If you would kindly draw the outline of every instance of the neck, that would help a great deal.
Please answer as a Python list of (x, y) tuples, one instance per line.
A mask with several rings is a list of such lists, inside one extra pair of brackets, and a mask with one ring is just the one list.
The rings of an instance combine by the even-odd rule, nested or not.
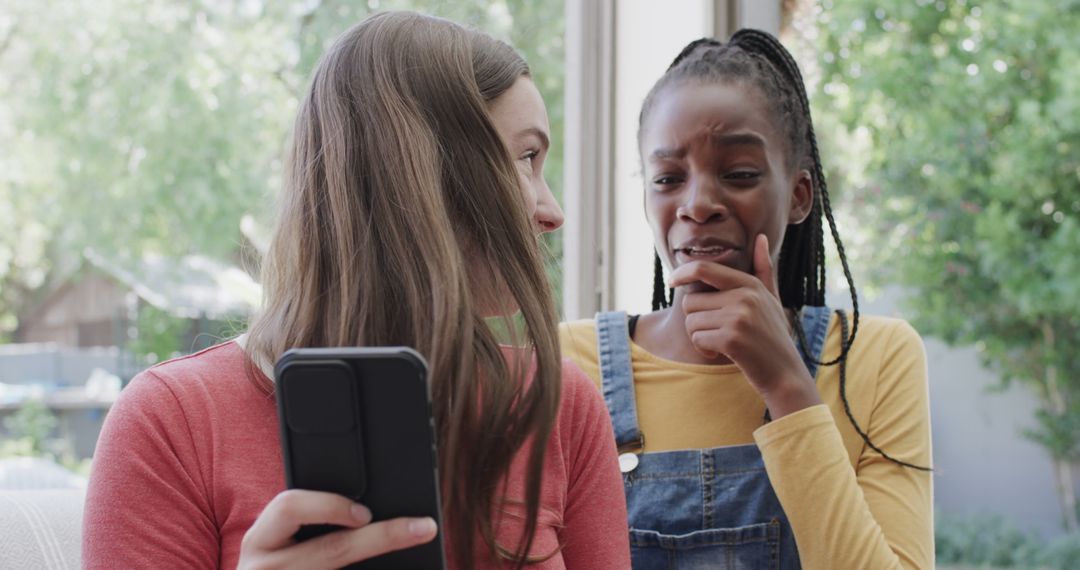
[(675, 291), (674, 301), (671, 307), (642, 315), (638, 322), (633, 341), (647, 351), (661, 358), (683, 363), (715, 365), (730, 364), (732, 361), (722, 354), (714, 358), (707, 357), (695, 349), (686, 330), (686, 317), (682, 302), (683, 296), (682, 287)]
[[(642, 315), (638, 321), (633, 340), (637, 344), (654, 355), (665, 359), (688, 364), (722, 365), (733, 363), (725, 354), (712, 358), (704, 355), (695, 348), (686, 330), (686, 314), (683, 308), (683, 292), (680, 288), (675, 291), (674, 301), (671, 307)], [(794, 313), (788, 308), (786, 312), (790, 323)]]

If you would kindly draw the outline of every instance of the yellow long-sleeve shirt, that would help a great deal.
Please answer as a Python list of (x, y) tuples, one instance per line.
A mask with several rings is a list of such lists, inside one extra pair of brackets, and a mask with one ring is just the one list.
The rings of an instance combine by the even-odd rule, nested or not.
[[(825, 405), (810, 407), (762, 426), (764, 402), (735, 365), (694, 365), (662, 359), (631, 342), (631, 351), (639, 425), (646, 438), (646, 452), (715, 447), (756, 443), (762, 453), (769, 478), (789, 520), (797, 542), (803, 569), (852, 569), (933, 568), (934, 558), (931, 473), (896, 465), (868, 447), (846, 418), (839, 390), (839, 366), (819, 367), (815, 381)], [(918, 333), (903, 320), (861, 315), (857, 339), (848, 358), (846, 392), (853, 416), (875, 444), (896, 459), (923, 466), (931, 464), (930, 425), (925, 351)], [(563, 351), (600, 386), (595, 320), (568, 322), (559, 327)], [(830, 360), (839, 354), (841, 333), (838, 319), (833, 314), (825, 344), (824, 359)]]

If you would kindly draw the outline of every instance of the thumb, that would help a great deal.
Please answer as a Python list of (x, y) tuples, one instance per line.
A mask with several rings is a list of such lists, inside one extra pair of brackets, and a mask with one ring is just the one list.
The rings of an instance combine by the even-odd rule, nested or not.
[(779, 299), (778, 287), (776, 281), (774, 269), (771, 258), (768, 237), (764, 234), (758, 234), (755, 241), (755, 245), (753, 254), (754, 274), (777, 299)]

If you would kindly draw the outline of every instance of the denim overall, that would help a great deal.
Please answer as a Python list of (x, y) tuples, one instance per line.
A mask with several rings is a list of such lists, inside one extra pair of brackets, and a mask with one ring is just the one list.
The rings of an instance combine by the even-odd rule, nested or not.
[[(612, 420), (620, 457), (628, 506), (632, 562), (635, 569), (677, 568), (682, 569), (703, 568), (722, 570), (763, 569), (799, 569), (800, 564), (793, 533), (768, 478), (757, 444), (639, 454), (644, 442), (637, 420), (627, 316), (624, 312), (605, 312), (596, 316), (603, 395)], [(795, 343), (813, 379), (828, 329), (830, 309), (806, 306), (800, 315), (811, 358)], [(638, 456), (622, 452), (638, 449)]]

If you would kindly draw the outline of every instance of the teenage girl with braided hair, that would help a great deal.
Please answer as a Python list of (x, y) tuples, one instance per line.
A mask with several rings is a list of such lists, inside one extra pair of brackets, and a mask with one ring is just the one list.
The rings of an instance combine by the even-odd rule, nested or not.
[[(645, 181), (645, 206), (657, 249), (653, 312), (635, 317), (616, 311), (561, 326), (564, 351), (600, 384), (613, 422), (628, 503), (633, 563), (637, 568), (932, 568), (934, 559), (930, 435), (925, 354), (918, 334), (902, 320), (859, 315), (856, 293), (832, 213), (801, 74), (791, 55), (773, 36), (759, 31), (742, 29), (727, 43), (702, 39), (689, 44), (648, 94), (640, 116), (639, 144)], [(826, 308), (823, 217), (837, 246), (851, 293), (852, 313)]]

